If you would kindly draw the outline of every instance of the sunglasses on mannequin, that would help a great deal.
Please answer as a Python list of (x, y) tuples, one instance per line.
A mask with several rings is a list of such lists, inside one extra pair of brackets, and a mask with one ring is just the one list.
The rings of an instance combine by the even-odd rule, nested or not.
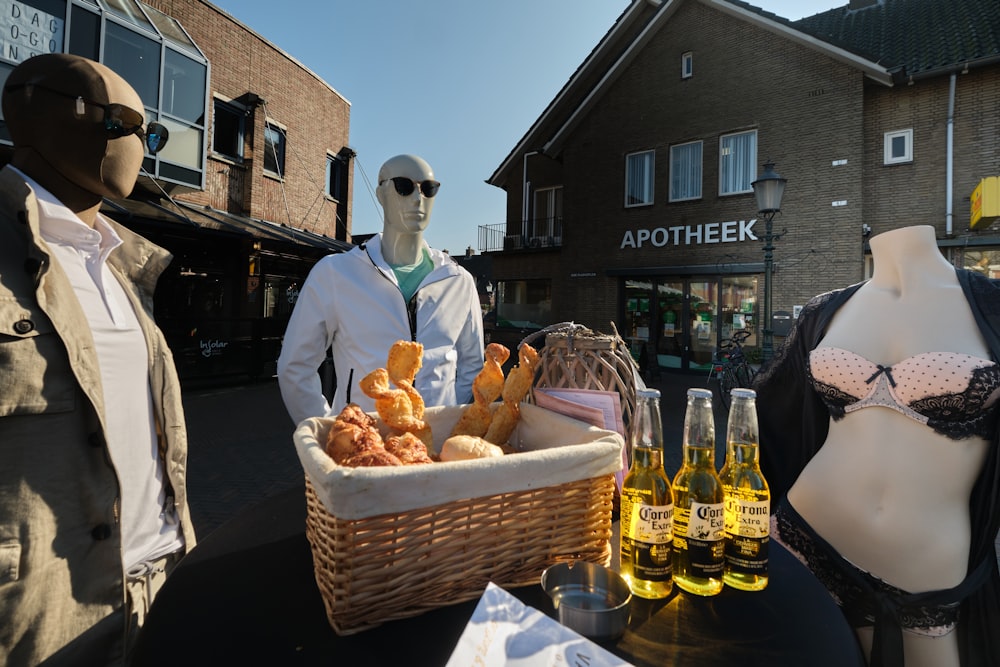
[[(427, 198), (432, 198), (436, 195), (441, 184), (437, 181), (431, 180), (426, 180), (417, 182), (405, 177), (394, 177), (386, 180), (391, 180), (395, 190), (400, 196), (407, 196), (411, 195), (418, 185), (423, 196)], [(384, 180), (378, 184), (381, 185), (385, 182)]]
[(143, 141), (149, 153), (154, 154), (160, 151), (166, 144), (170, 133), (161, 123), (153, 122), (143, 129), (143, 114), (127, 106), (116, 103), (105, 104), (36, 84), (16, 84), (6, 88), (7, 92), (25, 88), (39, 88), (53, 94), (72, 99), (76, 102), (75, 112), (77, 116), (83, 116), (85, 104), (104, 110), (103, 126), (110, 138), (114, 139), (135, 134)]

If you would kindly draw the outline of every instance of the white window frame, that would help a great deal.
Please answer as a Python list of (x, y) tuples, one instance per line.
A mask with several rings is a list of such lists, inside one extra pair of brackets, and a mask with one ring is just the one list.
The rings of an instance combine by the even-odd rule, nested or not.
[(689, 52), (682, 53), (681, 62), (681, 78), (684, 79), (689, 78), (693, 76), (693, 52)]
[[(886, 132), (884, 134), (884, 164), (887, 165), (913, 162), (913, 131), (910, 127), (909, 129)], [(904, 141), (904, 151), (902, 155), (898, 156), (893, 154), (893, 141), (901, 137)]]
[[(702, 183), (703, 176), (704, 154), (703, 141), (698, 140), (674, 145), (670, 147), (670, 153), (668, 195), (668, 201), (673, 202), (694, 200), (701, 199), (703, 190)], [(686, 193), (682, 196), (678, 196), (676, 189), (677, 159), (678, 155), (675, 151), (698, 145), (698, 156), (697, 165), (691, 165), (697, 173), (691, 179), (692, 184), (697, 188), (695, 193)]]
[[(629, 208), (652, 205), (654, 201), (655, 175), (655, 150), (646, 150), (625, 154), (625, 180), (624, 207)], [(633, 191), (631, 178), (633, 159), (640, 159), (644, 161), (643, 173), (636, 172), (636, 175), (643, 179), (643, 183), (638, 184), (641, 189), (641, 200), (630, 203), (630, 195)]]
[[(756, 178), (757, 148), (757, 129), (721, 135), (719, 139), (719, 196), (736, 195), (753, 192), (751, 184)], [(732, 156), (732, 146), (726, 146), (726, 140), (732, 138), (753, 136), (752, 146), (748, 155)], [(732, 183), (738, 176), (742, 176), (741, 180), (745, 187), (740, 189), (733, 187)], [(736, 176), (732, 176), (730, 172), (734, 168), (740, 171)]]

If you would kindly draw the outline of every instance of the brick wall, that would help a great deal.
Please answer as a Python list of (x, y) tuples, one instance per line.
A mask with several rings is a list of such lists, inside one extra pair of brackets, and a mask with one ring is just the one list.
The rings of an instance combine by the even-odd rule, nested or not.
[[(148, 4), (180, 21), (210, 61), (209, 106), (206, 141), (210, 156), (206, 163), (206, 191), (180, 195), (181, 199), (244, 214), (344, 240), (349, 238), (353, 192), (353, 173), (349, 173), (347, 197), (339, 203), (324, 195), (327, 154), (336, 155), (349, 144), (350, 104), (336, 90), (275, 46), (211, 4), (197, 0), (150, 0)], [(231, 101), (251, 92), (266, 100), (247, 119), (247, 141), (244, 164), (236, 164), (211, 154), (213, 94)], [(284, 178), (280, 180), (264, 175), (264, 124), (269, 119), (287, 130)]]

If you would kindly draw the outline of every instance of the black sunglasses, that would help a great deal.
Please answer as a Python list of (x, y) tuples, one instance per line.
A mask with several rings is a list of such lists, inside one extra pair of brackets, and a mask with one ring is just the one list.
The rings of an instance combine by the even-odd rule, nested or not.
[[(427, 198), (432, 198), (436, 195), (441, 184), (433, 180), (425, 180), (418, 183), (406, 177), (394, 177), (387, 179), (392, 181), (396, 192), (401, 196), (410, 196), (418, 185), (423, 196)], [(385, 183), (384, 179), (380, 184)]]
[(104, 110), (103, 126), (110, 138), (114, 139), (135, 134), (143, 141), (149, 153), (156, 154), (166, 145), (170, 133), (161, 123), (153, 122), (143, 129), (143, 114), (127, 106), (116, 103), (105, 104), (67, 93), (34, 83), (8, 85), (5, 90), (10, 91), (31, 87), (38, 88), (51, 93), (75, 100), (76, 104), (75, 112), (79, 116), (83, 116), (85, 104)]

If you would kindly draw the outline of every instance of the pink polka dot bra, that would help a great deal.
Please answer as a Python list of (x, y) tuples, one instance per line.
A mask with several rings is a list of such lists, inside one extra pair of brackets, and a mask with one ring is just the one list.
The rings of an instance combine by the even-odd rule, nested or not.
[(835, 347), (819, 347), (810, 352), (808, 370), (811, 383), (827, 407), (832, 418), (837, 420), (854, 411), (870, 407), (883, 407), (892, 409), (930, 427), (936, 432), (954, 439), (976, 436), (988, 438), (995, 432), (1000, 411), (1000, 366), (991, 361), (960, 353), (946, 352), (932, 352), (915, 355), (889, 366), (877, 364), (853, 352)]

